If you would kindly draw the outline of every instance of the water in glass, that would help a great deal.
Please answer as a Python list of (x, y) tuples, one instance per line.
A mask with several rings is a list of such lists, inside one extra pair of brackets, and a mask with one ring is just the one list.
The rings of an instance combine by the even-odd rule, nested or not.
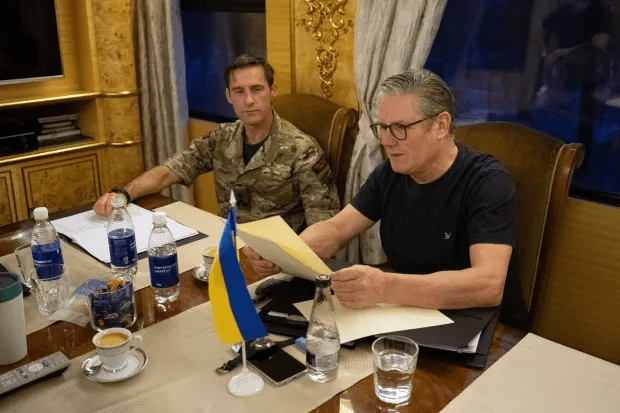
[(411, 395), (413, 374), (415, 369), (415, 363), (414, 356), (403, 351), (390, 349), (382, 351), (379, 355), (379, 361), (380, 365), (375, 368), (374, 378), (375, 392), (379, 399), (387, 403), (398, 404), (407, 402)]

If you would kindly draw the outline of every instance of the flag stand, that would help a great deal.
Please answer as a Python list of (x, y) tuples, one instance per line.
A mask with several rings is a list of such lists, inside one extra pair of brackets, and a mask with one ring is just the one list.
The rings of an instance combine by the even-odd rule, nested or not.
[(231, 394), (237, 397), (247, 397), (256, 394), (262, 390), (264, 386), (264, 382), (262, 378), (255, 373), (248, 370), (246, 362), (246, 346), (244, 341), (241, 346), (242, 352), (242, 360), (243, 364), (242, 371), (231, 378), (228, 383), (228, 389)]

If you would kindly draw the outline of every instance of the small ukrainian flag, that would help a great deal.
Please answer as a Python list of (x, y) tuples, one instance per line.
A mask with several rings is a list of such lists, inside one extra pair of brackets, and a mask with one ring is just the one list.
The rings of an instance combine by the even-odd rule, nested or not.
[(224, 344), (232, 344), (244, 341), (248, 341), (268, 335), (266, 330), (256, 311), (247, 288), (238, 260), (236, 245), (236, 203), (231, 190), (231, 207), (228, 213), (226, 224), (221, 239), (218, 251), (211, 268), (209, 276), (209, 294), (212, 307), (214, 324), (219, 338)]

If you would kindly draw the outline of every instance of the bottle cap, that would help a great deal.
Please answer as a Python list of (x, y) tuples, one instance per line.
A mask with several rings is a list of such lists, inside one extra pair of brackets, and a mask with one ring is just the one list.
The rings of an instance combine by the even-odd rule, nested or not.
[(295, 341), (295, 345), (298, 350), (305, 353), (307, 350), (307, 348), (306, 337), (298, 337)]
[(315, 282), (317, 287), (329, 287), (331, 284), (331, 275), (327, 274), (321, 274), (316, 277)]
[(43, 220), (48, 219), (48, 209), (45, 207), (38, 207), (33, 210), (34, 219), (37, 220)]
[(153, 224), (165, 224), (166, 222), (166, 216), (165, 212), (160, 212), (155, 212), (152, 217), (152, 220)]
[(113, 208), (124, 207), (125, 205), (125, 198), (123, 195), (119, 194), (118, 194), (112, 198), (111, 204)]

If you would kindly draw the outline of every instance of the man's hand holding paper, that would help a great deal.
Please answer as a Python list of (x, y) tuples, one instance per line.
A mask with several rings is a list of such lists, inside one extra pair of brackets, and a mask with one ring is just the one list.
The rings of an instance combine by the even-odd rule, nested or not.
[(270, 261), (263, 258), (255, 251), (250, 247), (246, 246), (240, 249), (246, 256), (250, 262), (253, 268), (259, 277), (264, 278), (281, 272), (281, 269), (276, 265)]
[(328, 274), (332, 271), (291, 228), (281, 217), (277, 216), (238, 225), (238, 235), (252, 250), (243, 251), (251, 255), (255, 254), (260, 257), (251, 262), (258, 274), (267, 274), (275, 268), (266, 263), (271, 263), (280, 268), (282, 272), (313, 281), (320, 274)]
[[(260, 277), (264, 277), (276, 274), (281, 270), (288, 274), (312, 280), (320, 273), (332, 273), (329, 269), (320, 259), (321, 252), (315, 253), (318, 245), (313, 239), (324, 237), (332, 229), (329, 222), (317, 223), (299, 236), (279, 217), (273, 217), (267, 219), (239, 225), (239, 235), (249, 246), (242, 249), (250, 260), (254, 269)], [(332, 288), (343, 306), (351, 308), (362, 308), (374, 306), (382, 302), (386, 302), (380, 277), (386, 275), (380, 270), (369, 266), (355, 265), (332, 274)], [(331, 256), (338, 247), (337, 244), (328, 247)], [(364, 218), (360, 225), (367, 227), (368, 223)]]
[(379, 279), (383, 274), (381, 270), (371, 267), (363, 265), (356, 265), (331, 274), (331, 284), (335, 294), (339, 301), (344, 307), (353, 308), (362, 308), (371, 307), (386, 301), (382, 296), (383, 292)]

